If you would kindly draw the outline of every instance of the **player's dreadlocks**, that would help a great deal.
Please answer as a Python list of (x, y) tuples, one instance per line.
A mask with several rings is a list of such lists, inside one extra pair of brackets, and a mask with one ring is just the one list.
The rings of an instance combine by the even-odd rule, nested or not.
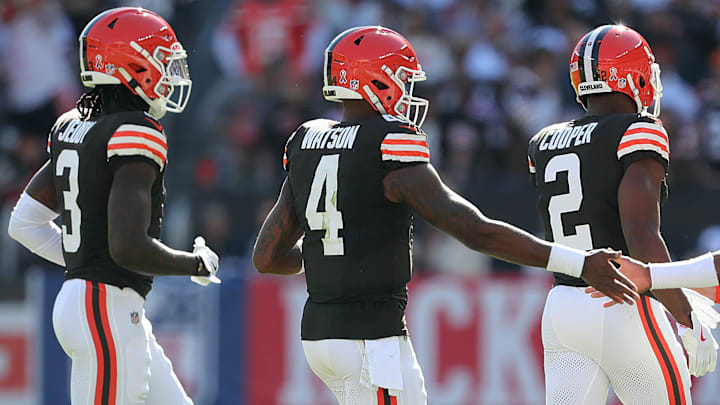
[(141, 98), (134, 94), (123, 85), (101, 85), (95, 87), (90, 91), (82, 94), (76, 103), (76, 106), (80, 113), (82, 120), (88, 120), (93, 118), (103, 112), (107, 113), (121, 111), (148, 111), (148, 105)]

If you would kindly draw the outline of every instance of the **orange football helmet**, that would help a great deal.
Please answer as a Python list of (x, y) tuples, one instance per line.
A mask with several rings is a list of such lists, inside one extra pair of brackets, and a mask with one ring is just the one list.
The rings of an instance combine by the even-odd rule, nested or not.
[(582, 37), (573, 50), (570, 60), (570, 76), (572, 85), (577, 95), (578, 102), (586, 108), (582, 96), (601, 93), (618, 92), (625, 94), (635, 101), (639, 112), (645, 112), (654, 101), (653, 115), (657, 117), (660, 112), (660, 99), (662, 95), (662, 86), (660, 78), (660, 68), (647, 42), (639, 33), (628, 27), (621, 25), (604, 25), (594, 29)]
[(89, 22), (79, 36), (80, 50), (81, 80), (86, 87), (93, 87), (97, 85), (122, 84), (144, 100), (149, 106), (149, 113), (159, 119), (168, 111), (178, 113), (183, 111), (189, 99), (192, 84), (186, 60), (188, 55), (178, 40), (171, 26), (161, 17), (151, 11), (140, 8), (123, 7), (108, 10), (98, 15)]
[(420, 127), (425, 119), (429, 104), (428, 100), (413, 96), (415, 83), (426, 79), (425, 73), (418, 62), (415, 52), (410, 44), (403, 36), (392, 30), (379, 26), (352, 27), (335, 37), (326, 49), (324, 68), (324, 80), (323, 93), (326, 100), (338, 102), (349, 99), (364, 99), (382, 114), (402, 116), (415, 126)]

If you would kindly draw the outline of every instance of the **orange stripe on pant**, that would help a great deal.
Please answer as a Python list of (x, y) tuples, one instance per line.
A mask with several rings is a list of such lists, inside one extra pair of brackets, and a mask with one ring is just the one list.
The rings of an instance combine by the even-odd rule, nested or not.
[(680, 375), (672, 353), (655, 318), (649, 297), (643, 295), (637, 306), (646, 335), (661, 368), (667, 389), (669, 405), (685, 405), (686, 401), (682, 379)]
[(380, 405), (397, 405), (397, 397), (395, 396), (390, 396), (389, 393), (388, 389), (383, 388), (379, 387), (377, 391), (377, 404)]
[(99, 289), (99, 306), (102, 325), (107, 342), (109, 353), (109, 371), (110, 375), (109, 396), (109, 404), (113, 405), (116, 401), (117, 381), (117, 359), (114, 341), (110, 327), (109, 319), (107, 311), (107, 304), (106, 289), (104, 284), (98, 283)]
[(94, 344), (97, 362), (97, 370), (96, 377), (95, 392), (93, 404), (102, 404), (102, 388), (105, 368), (105, 364), (99, 337), (98, 331), (95, 324), (95, 316), (92, 301), (92, 294), (93, 286), (90, 281), (86, 281), (85, 307), (88, 324)]
[(109, 324), (109, 320), (107, 312), (107, 301), (105, 285), (101, 283), (86, 281), (86, 292), (85, 299), (87, 320), (94, 344), (97, 362), (97, 372), (93, 405), (115, 405), (117, 388), (117, 360), (114, 342)]

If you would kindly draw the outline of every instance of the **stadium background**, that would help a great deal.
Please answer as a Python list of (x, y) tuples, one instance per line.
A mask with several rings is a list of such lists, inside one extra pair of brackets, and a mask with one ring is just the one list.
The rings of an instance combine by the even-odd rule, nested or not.
[[(720, 247), (720, 2), (700, 0), (398, 0), (152, 0), (129, 2), (94, 0), (4, 0), (0, 2), (0, 229), (6, 229), (10, 209), (28, 178), (43, 163), (47, 130), (58, 113), (71, 107), (82, 90), (78, 81), (77, 35), (87, 21), (101, 9), (121, 5), (141, 5), (160, 13), (172, 24), (188, 52), (194, 94), (185, 113), (163, 119), (169, 141), (168, 199), (163, 237), (171, 246), (189, 249), (193, 235), (203, 234), (221, 257), (222, 286), (204, 289), (181, 277), (158, 280), (148, 302), (149, 316), (179, 375), (198, 404), (299, 405), (332, 404), (328, 393), (306, 366), (299, 341), (299, 316), (305, 295), (303, 277), (260, 276), (253, 271), (248, 255), (261, 220), (271, 207), (282, 180), (281, 153), (285, 139), (304, 119), (340, 116), (338, 105), (323, 101), (320, 89), (323, 48), (336, 33), (355, 25), (384, 25), (402, 32), (414, 46), (429, 79), (417, 88), (417, 94), (431, 99), (429, 118), (423, 128), (430, 134), (432, 160), (447, 183), (477, 204), (486, 214), (540, 233), (526, 162), (527, 141), (541, 126), (582, 115), (569, 83), (566, 60), (577, 39), (596, 24), (619, 22), (632, 26), (648, 39), (660, 64), (665, 88), (661, 117), (670, 134), (672, 149), (671, 197), (663, 210), (663, 232), (674, 259)], [(539, 323), (544, 299), (551, 282), (546, 273), (510, 265), (471, 252), (417, 220), (415, 238), (415, 279), (410, 288), (409, 328), (426, 377), (431, 405), (542, 404), (544, 391)], [(67, 404), (69, 363), (54, 338), (50, 316), (54, 297), (62, 281), (62, 270), (38, 259), (8, 239), (4, 231), (0, 233), (0, 404)], [(720, 370), (694, 383), (695, 404), (717, 404), (720, 397)]]

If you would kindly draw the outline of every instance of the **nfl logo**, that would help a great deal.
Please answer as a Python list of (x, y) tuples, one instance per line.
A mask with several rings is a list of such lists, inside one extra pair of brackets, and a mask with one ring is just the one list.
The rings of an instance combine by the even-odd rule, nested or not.
[(130, 319), (132, 324), (138, 324), (140, 319), (139, 320), (139, 315), (137, 311), (134, 311), (130, 313)]

